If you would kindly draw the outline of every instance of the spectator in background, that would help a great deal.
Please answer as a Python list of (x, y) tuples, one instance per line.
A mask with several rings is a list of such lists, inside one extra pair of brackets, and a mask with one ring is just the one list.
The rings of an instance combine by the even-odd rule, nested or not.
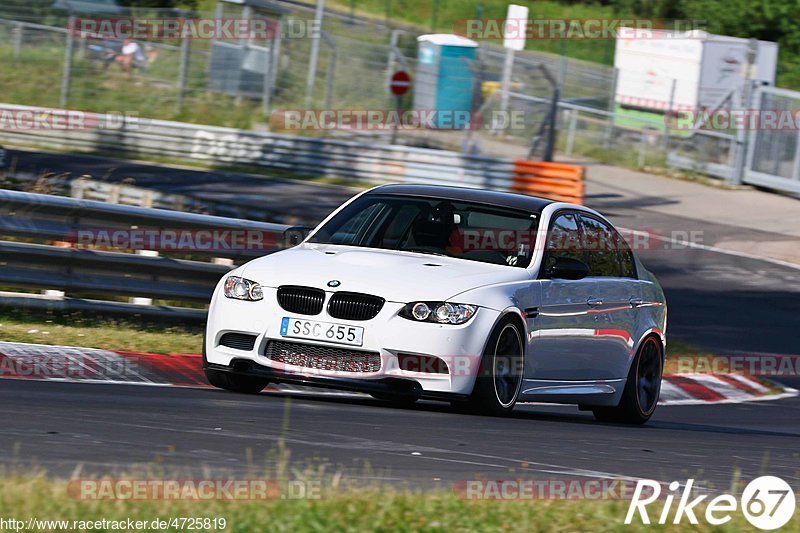
[(119, 64), (123, 71), (127, 73), (130, 78), (133, 68), (139, 66), (147, 65), (147, 58), (142, 48), (139, 43), (131, 39), (125, 39), (123, 42), (123, 46), (120, 54), (114, 60)]

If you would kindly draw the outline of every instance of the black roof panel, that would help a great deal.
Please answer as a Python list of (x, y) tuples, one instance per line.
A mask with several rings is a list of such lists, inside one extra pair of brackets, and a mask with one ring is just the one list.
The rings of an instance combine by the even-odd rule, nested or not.
[(392, 194), (440, 198), (450, 200), (476, 202), (522, 210), (533, 213), (541, 213), (544, 207), (554, 202), (553, 200), (537, 197), (507, 192), (495, 191), (473, 188), (451, 186), (404, 184), (389, 184), (374, 189), (367, 194)]

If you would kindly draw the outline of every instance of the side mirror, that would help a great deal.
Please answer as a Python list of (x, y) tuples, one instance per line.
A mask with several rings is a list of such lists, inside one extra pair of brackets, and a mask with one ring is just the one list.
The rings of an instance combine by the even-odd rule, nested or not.
[(310, 233), (314, 228), (306, 226), (294, 226), (285, 230), (283, 234), (283, 244), (284, 248), (288, 248), (293, 247), (301, 243)]
[(557, 257), (553, 266), (548, 271), (549, 278), (557, 279), (578, 280), (586, 277), (589, 273), (589, 268), (587, 264), (577, 259), (566, 257)]

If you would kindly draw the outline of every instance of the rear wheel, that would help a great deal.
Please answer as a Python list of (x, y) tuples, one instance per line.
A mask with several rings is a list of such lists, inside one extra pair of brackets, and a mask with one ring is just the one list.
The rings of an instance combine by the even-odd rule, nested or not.
[(473, 391), (466, 403), (456, 406), (471, 412), (493, 415), (504, 415), (511, 412), (518, 397), (522, 382), (522, 367), (524, 350), (523, 335), (520, 327), (515, 320), (509, 318), (502, 321), (492, 333), (487, 344)]
[(615, 407), (597, 407), (592, 409), (595, 418), (602, 421), (619, 422), (634, 424), (644, 424), (650, 419), (656, 408), (660, 391), (663, 367), (663, 355), (660, 341), (652, 335), (643, 342), (631, 366), (621, 400), (619, 405)]

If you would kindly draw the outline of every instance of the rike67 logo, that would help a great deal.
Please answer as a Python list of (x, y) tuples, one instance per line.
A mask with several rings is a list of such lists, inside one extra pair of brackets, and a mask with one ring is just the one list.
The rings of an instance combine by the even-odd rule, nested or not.
[[(796, 499), (792, 488), (783, 479), (773, 476), (762, 476), (751, 481), (742, 492), (740, 500), (729, 494), (722, 494), (712, 498), (704, 506), (704, 514), (700, 514), (700, 507), (710, 495), (701, 495), (691, 500), (694, 480), (689, 478), (683, 487), (682, 493), (678, 494), (681, 485), (677, 480), (669, 484), (657, 523), (663, 525), (669, 523), (672, 514), (671, 524), (680, 524), (684, 518), (691, 524), (698, 525), (698, 513), (709, 524), (715, 526), (723, 525), (731, 520), (734, 513), (741, 512), (752, 526), (762, 530), (775, 530), (787, 524), (794, 514)], [(662, 495), (662, 487), (660, 483), (650, 480), (638, 480), (624, 523), (631, 524), (637, 512), (642, 523), (650, 525), (651, 519), (647, 507), (658, 500)], [(677, 495), (678, 502), (673, 514), (673, 506)]]

